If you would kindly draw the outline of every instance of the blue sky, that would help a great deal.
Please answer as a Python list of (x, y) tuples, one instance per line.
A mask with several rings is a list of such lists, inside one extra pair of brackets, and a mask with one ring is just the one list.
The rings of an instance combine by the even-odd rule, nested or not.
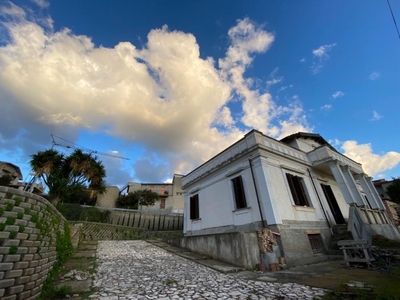
[[(0, 159), (19, 165), (27, 177), (30, 155), (51, 147), (51, 134), (61, 137), (57, 142), (66, 145), (68, 141), (95, 151), (126, 157), (129, 161), (100, 155), (106, 167), (110, 184), (124, 185), (129, 181), (165, 181), (171, 179), (174, 173), (185, 174), (242, 137), (253, 127), (276, 139), (301, 131), (319, 133), (339, 151), (361, 163), (366, 173), (377, 179), (400, 175), (400, 148), (399, 133), (400, 42), (386, 0), (364, 1), (167, 1), (78, 1), (78, 0), (0, 1), (0, 101), (2, 116), (0, 120)], [(400, 1), (390, 1), (394, 15), (400, 23)], [(64, 147), (56, 146), (59, 151), (66, 151)]]

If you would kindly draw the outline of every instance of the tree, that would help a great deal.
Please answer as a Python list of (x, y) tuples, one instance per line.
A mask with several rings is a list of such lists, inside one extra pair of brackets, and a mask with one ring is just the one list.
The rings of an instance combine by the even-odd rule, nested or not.
[[(106, 187), (104, 180), (106, 173), (105, 168), (97, 156), (93, 156), (78, 149), (73, 152), (70, 156), (65, 156), (52, 148), (48, 150), (39, 152), (32, 156), (30, 163), (37, 176), (42, 179), (45, 184), (48, 188), (48, 193), (53, 205), (57, 205), (59, 201), (66, 199), (70, 199), (72, 195), (77, 194), (84, 190), (89, 190), (91, 199), (106, 191)], [(76, 202), (80, 202), (78, 198)]]
[(7, 174), (3, 174), (5, 175), (0, 176), (0, 186), (9, 186), (13, 178), (9, 175)]
[(144, 189), (146, 190), (139, 190), (132, 192), (131, 192), (126, 195), (122, 195), (118, 198), (117, 203), (117, 207), (130, 208), (134, 209), (138, 209), (139, 205), (146, 206), (151, 206), (155, 204), (155, 202), (160, 198), (159, 194), (150, 190)]
[(392, 177), (392, 181), (391, 185), (388, 186), (386, 192), (389, 197), (390, 197), (391, 201), (395, 202), (399, 204), (400, 204), (400, 177), (394, 178), (396, 177)]

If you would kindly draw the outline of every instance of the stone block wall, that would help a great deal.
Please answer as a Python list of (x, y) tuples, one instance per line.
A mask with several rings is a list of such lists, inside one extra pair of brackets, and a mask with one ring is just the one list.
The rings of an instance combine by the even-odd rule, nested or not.
[(44, 282), (57, 259), (56, 244), (57, 238), (66, 234), (65, 227), (66, 221), (62, 215), (44, 198), (21, 190), (0, 186), (0, 299), (6, 300), (19, 299), (35, 299), (39, 297)]

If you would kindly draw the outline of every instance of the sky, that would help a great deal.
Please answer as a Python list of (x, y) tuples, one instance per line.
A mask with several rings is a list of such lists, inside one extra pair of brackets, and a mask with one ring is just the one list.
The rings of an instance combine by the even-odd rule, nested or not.
[[(250, 129), (256, 129), (277, 140), (297, 132), (318, 133), (340, 152), (362, 164), (364, 171), (375, 179), (400, 177), (400, 92), (400, 40), (386, 0), (362, 1), (337, 0), (277, 1), (221, 0), (217, 1), (151, 0), (99, 0), (95, 1), (69, 0), (18, 0), (10, 1), (0, 0), (0, 160), (20, 165), (24, 178), (28, 178), (31, 155), (52, 147), (52, 134), (56, 142), (55, 149), (68, 155), (75, 146), (97, 152), (107, 170), (107, 184), (122, 186), (130, 182), (169, 182), (175, 174), (186, 174), (244, 136)], [(395, 21), (400, 24), (400, 1), (390, 0)]]

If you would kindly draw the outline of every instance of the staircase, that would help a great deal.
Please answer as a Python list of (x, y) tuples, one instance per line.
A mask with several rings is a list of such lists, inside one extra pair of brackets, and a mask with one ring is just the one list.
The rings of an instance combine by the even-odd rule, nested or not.
[(340, 255), (342, 256), (343, 254), (342, 250), (340, 250), (338, 245), (337, 244), (338, 241), (343, 240), (353, 240), (353, 237), (351, 232), (347, 230), (347, 224), (342, 224), (344, 225), (336, 225), (332, 227), (333, 234), (329, 242), (327, 253), (329, 255)]

